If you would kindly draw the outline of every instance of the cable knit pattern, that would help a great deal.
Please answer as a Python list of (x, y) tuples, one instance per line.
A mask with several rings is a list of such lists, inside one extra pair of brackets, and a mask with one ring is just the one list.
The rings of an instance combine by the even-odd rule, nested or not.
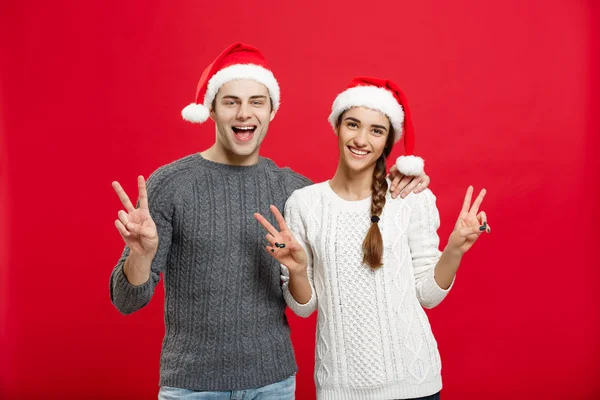
[(281, 209), (288, 196), (295, 190), (310, 184), (309, 180), (286, 168), (280, 169), (270, 160), (262, 158), (254, 166), (240, 167), (214, 163), (194, 154), (158, 169), (148, 180), (148, 193), (150, 212), (157, 226), (160, 245), (151, 267), (151, 276), (148, 282), (139, 286), (130, 285), (123, 272), (123, 265), (129, 253), (127, 246), (111, 275), (110, 292), (112, 302), (124, 314), (136, 312), (151, 300), (162, 273), (165, 287), (165, 334), (162, 347), (160, 385), (193, 390), (216, 391), (253, 388), (278, 382), (292, 375), (297, 369), (291, 344), (280, 280), (280, 266), (265, 250), (264, 230), (253, 217), (253, 212), (260, 212), (275, 224), (268, 207), (273, 204)]
[(423, 307), (430, 308), (440, 303), (451, 289), (442, 290), (434, 280), (434, 268), (441, 255), (437, 233), (439, 218), (433, 193), (428, 190), (416, 195), (411, 193), (406, 199), (392, 199), (388, 193), (379, 224), (384, 242), (383, 267), (374, 271), (362, 262), (362, 243), (370, 226), (370, 198), (358, 201), (344, 201), (331, 189), (327, 181), (295, 191), (286, 203), (285, 218), (296, 238), (309, 254), (308, 274), (313, 296), (306, 304), (298, 304), (284, 284), (284, 297), (288, 305), (296, 314), (306, 317), (318, 308), (315, 378), (318, 399), (370, 399), (377, 400), (422, 397), (441, 391), (441, 364), (436, 342)]

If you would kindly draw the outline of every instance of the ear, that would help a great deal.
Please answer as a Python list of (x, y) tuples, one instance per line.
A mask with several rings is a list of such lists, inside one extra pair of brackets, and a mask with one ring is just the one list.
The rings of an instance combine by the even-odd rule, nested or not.
[(270, 114), (270, 123), (273, 120), (276, 114), (276, 111), (274, 110), (272, 110)]
[(212, 109), (209, 111), (209, 115), (210, 119), (211, 119), (216, 122), (215, 117), (216, 119), (215, 114), (215, 113), (213, 109)]

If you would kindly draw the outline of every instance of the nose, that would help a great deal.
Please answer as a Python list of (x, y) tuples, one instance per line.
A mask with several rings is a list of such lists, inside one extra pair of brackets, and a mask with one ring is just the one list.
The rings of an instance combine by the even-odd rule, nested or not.
[(368, 134), (368, 130), (366, 129), (360, 129), (357, 133), (353, 140), (355, 146), (361, 148), (359, 147), (364, 147), (368, 144), (368, 140), (367, 138)]
[(242, 103), (239, 108), (238, 111), (237, 115), (237, 119), (242, 121), (251, 118), (250, 105), (245, 103)]

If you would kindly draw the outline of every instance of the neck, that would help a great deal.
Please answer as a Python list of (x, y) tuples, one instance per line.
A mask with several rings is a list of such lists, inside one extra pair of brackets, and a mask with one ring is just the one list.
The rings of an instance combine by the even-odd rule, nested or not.
[(200, 153), (203, 158), (218, 163), (236, 166), (249, 166), (257, 164), (259, 160), (258, 150), (249, 155), (239, 155), (231, 152), (216, 143), (208, 149)]
[(364, 199), (372, 195), (373, 174), (375, 167), (374, 165), (371, 167), (362, 171), (350, 170), (340, 162), (334, 176), (330, 181), (330, 186), (338, 196), (346, 200), (352, 201)]

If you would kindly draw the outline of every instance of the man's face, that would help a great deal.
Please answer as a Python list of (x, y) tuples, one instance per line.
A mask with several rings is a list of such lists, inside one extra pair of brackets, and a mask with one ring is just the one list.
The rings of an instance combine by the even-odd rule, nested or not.
[(260, 145), (267, 133), (270, 121), (274, 118), (275, 113), (272, 109), (268, 89), (262, 84), (249, 79), (235, 80), (225, 83), (219, 90), (215, 99), (214, 106), (210, 113), (211, 119), (215, 120), (217, 133), (216, 138), (216, 145), (222, 150), (235, 156), (242, 157), (248, 157), (257, 156)]

